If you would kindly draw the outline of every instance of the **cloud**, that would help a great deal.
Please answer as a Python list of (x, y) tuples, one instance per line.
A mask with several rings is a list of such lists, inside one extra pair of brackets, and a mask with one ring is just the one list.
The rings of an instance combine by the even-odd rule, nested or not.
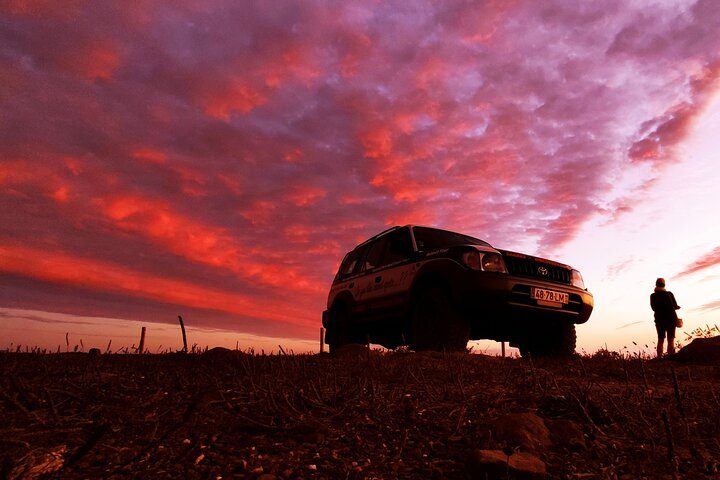
[(694, 310), (701, 311), (710, 311), (719, 310), (720, 308), (720, 300), (715, 300), (717, 301), (710, 302), (694, 309)]
[(678, 278), (692, 274), (699, 271), (714, 267), (715, 266), (720, 265), (720, 247), (716, 247), (715, 249), (703, 255), (692, 263), (688, 265), (686, 268), (674, 277)]
[(607, 268), (606, 276), (610, 279), (614, 279), (616, 278), (637, 262), (637, 259), (633, 257), (634, 258), (629, 258), (610, 265)]
[[(0, 263), (0, 275), (32, 281), (13, 301), (18, 308), (48, 298), (47, 308), (74, 309), (49, 286), (68, 285), (97, 309), (97, 316), (120, 311), (123, 299), (139, 308), (179, 306), (201, 310), (227, 327), (234, 315), (242, 329), (252, 316), (257, 334), (294, 321), (295, 331), (314, 336), (326, 291), (343, 254), (357, 243), (393, 223), (435, 224), (487, 239), (501, 247), (534, 244), (538, 252), (549, 252), (574, 238), (581, 227), (596, 215), (612, 218), (631, 209), (643, 191), (614, 191), (629, 169), (648, 168), (648, 185), (678, 158), (675, 151), (716, 89), (720, 62), (720, 8), (715, 1), (575, 4), (559, 1), (370, 3), (182, 1), (170, 5), (156, 2), (55, 2), (14, 0), (0, 5), (0, 204), (0, 246), (15, 255), (38, 255), (31, 263)], [(107, 282), (92, 269), (107, 269), (117, 282)], [(59, 267), (44, 272), (40, 262), (44, 259)]]
[(624, 324), (616, 328), (616, 330), (627, 328), (638, 324), (643, 324), (647, 322), (643, 321), (634, 321), (636, 322), (632, 322), (625, 324)]

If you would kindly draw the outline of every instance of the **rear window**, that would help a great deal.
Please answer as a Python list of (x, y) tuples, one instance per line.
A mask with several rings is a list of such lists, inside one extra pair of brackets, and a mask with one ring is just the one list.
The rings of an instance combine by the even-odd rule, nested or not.
[(474, 245), (490, 246), (488, 243), (476, 238), (453, 232), (437, 229), (425, 227), (413, 227), (414, 234), (418, 250), (421, 251), (428, 251), (456, 246), (469, 244)]

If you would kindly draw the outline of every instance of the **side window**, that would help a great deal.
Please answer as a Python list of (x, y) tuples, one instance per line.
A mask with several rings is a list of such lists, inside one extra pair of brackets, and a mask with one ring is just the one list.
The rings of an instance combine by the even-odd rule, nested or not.
[(365, 257), (364, 270), (369, 270), (381, 265), (380, 264), (384, 251), (387, 239), (387, 237), (383, 237), (368, 245), (367, 255)]
[(343, 278), (351, 275), (359, 270), (358, 266), (359, 261), (362, 257), (363, 252), (364, 254), (364, 249), (355, 249), (347, 254), (343, 260), (337, 274), (336, 278)]
[(390, 264), (408, 259), (412, 251), (411, 240), (408, 229), (404, 228), (387, 235), (387, 239), (385, 252), (381, 261), (381, 266)]

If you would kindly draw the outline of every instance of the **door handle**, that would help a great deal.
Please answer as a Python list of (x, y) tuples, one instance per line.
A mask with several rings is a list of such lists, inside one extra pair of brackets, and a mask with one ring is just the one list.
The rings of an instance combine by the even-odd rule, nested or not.
[(381, 276), (377, 276), (377, 278), (376, 276), (374, 280), (375, 282), (376, 283), (380, 283), (382, 279), (382, 277)]

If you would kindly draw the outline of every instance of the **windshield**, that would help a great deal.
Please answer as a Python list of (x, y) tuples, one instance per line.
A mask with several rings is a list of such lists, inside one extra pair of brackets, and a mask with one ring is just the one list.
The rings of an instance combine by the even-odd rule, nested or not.
[(490, 246), (488, 243), (476, 238), (453, 232), (433, 228), (423, 227), (413, 227), (417, 247), (419, 251), (427, 251), (461, 245), (465, 245), (470, 244), (475, 245)]

